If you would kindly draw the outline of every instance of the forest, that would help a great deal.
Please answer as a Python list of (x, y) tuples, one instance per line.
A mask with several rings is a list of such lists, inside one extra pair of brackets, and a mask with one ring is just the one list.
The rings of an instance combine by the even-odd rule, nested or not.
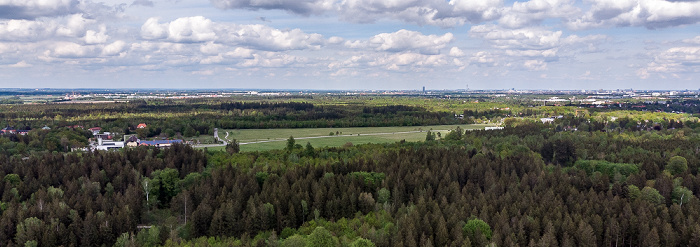
[[(441, 137), (427, 131), (425, 141), (356, 145), (349, 143), (341, 147), (314, 147), (290, 137), (285, 149), (242, 153), (234, 140), (224, 151), (197, 149), (183, 144), (164, 149), (141, 147), (112, 151), (74, 152), (61, 148), (63, 144), (86, 141), (90, 132), (60, 127), (23, 136), (13, 135), (0, 137), (0, 242), (5, 246), (700, 246), (700, 127), (695, 116), (672, 119), (658, 115), (660, 121), (638, 121), (634, 115), (612, 121), (570, 114), (547, 124), (531, 119), (504, 119), (502, 130), (453, 130)], [(227, 111), (256, 110), (266, 119), (280, 109), (292, 112), (332, 113), (334, 108), (326, 104), (289, 102), (229, 103), (218, 106)], [(403, 105), (392, 106), (366, 105), (357, 107), (336, 106), (338, 111), (353, 111), (390, 120), (395, 116), (415, 114), (455, 120), (452, 113), (436, 113), (417, 106)], [(68, 119), (79, 119), (90, 111), (71, 114), (68, 109), (59, 113)], [(119, 104), (105, 110), (104, 115), (116, 114)], [(99, 106), (65, 106), (66, 109), (100, 107)], [(45, 146), (46, 140), (56, 140), (56, 146)], [(170, 112), (186, 115), (184, 110), (175, 108)], [(22, 152), (15, 150), (21, 144), (26, 146)], [(126, 118), (118, 122), (140, 121)], [(40, 106), (27, 106), (33, 109), (45, 109)], [(141, 110), (148, 115), (156, 110)]]

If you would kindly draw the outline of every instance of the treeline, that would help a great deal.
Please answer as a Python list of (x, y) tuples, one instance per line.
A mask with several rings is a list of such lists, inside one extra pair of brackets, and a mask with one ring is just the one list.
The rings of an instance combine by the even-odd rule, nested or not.
[[(0, 177), (4, 178), (0, 184), (2, 217), (0, 221), (0, 241), (5, 246), (23, 246), (28, 243), (37, 246), (90, 246), (113, 245), (120, 233), (137, 231), (137, 225), (150, 223), (143, 217), (144, 211), (150, 210), (143, 187), (148, 177), (162, 170), (173, 169), (179, 172), (178, 180), (187, 178), (187, 174), (196, 174), (202, 171), (207, 163), (207, 158), (203, 153), (184, 146), (176, 146), (164, 150), (139, 148), (116, 152), (73, 153), (69, 154), (56, 153), (20, 159), (14, 157), (0, 156)], [(166, 184), (161, 177), (156, 177), (151, 185), (156, 196), (161, 191), (168, 191), (161, 185)]]
[(649, 132), (558, 132), (548, 125), (523, 125), (494, 131), (452, 131), (442, 139), (416, 143), (403, 142), (383, 145), (366, 145), (316, 149), (289, 141), (287, 149), (264, 152), (237, 153), (197, 151), (183, 145), (163, 150), (141, 148), (112, 152), (49, 154), (22, 159), (18, 157), (0, 157), (0, 174), (3, 178), (0, 229), (0, 241), (9, 245), (37, 244), (42, 246), (61, 245), (183, 245), (199, 243), (248, 246), (281, 245), (341, 246), (361, 243), (379, 246), (538, 246), (700, 246), (700, 180), (698, 176), (700, 141), (697, 133), (672, 130)]
[(92, 138), (92, 133), (86, 130), (80, 129), (64, 128), (47, 130), (40, 129), (28, 132), (26, 135), (22, 135), (14, 133), (0, 135), (0, 155), (8, 156), (19, 155), (27, 155), (31, 153), (39, 153), (47, 151), (52, 152), (70, 152), (72, 148), (78, 148), (85, 147), (88, 143), (88, 138)]
[(607, 106), (607, 108), (617, 110), (651, 111), (672, 112), (681, 112), (695, 114), (700, 113), (700, 100), (690, 99), (684, 99), (680, 100), (676, 99), (671, 99), (669, 100), (657, 101), (633, 103), (613, 104)]
[[(213, 134), (213, 128), (236, 129), (353, 127), (413, 126), (462, 123), (465, 122), (455, 118), (452, 113), (442, 112), (431, 112), (419, 107), (398, 105), (394, 106), (336, 105), (331, 104), (315, 105), (311, 103), (299, 102), (230, 101), (226, 100), (214, 101), (187, 101), (183, 102), (167, 100), (158, 101), (135, 101), (127, 103), (99, 104), (58, 104), (38, 105), (0, 106), (0, 124), (20, 129), (37, 129), (47, 125), (53, 128), (77, 125), (89, 128), (98, 126), (107, 131), (125, 134), (138, 134), (143, 138), (158, 136), (173, 137), (178, 133), (186, 138), (201, 134)], [(149, 128), (138, 133), (135, 126), (146, 122)]]

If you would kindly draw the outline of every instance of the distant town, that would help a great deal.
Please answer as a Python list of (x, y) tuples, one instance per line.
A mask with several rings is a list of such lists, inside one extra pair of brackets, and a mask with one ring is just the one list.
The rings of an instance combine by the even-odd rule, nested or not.
[[(10, 88), (0, 89), (0, 104), (70, 103), (92, 103), (125, 102), (133, 100), (164, 99), (190, 99), (232, 97), (238, 96), (261, 97), (320, 96), (326, 95), (367, 96), (420, 96), (446, 98), (501, 97), (531, 96), (535, 99), (550, 102), (562, 102), (567, 101), (571, 103), (597, 102), (597, 104), (606, 104), (605, 100), (623, 99), (698, 98), (700, 90), (636, 90), (632, 89), (598, 90), (522, 90), (513, 88), (509, 89), (479, 90), (462, 89), (454, 90), (433, 90), (424, 88), (416, 90), (297, 90), (231, 89), (16, 89)], [(554, 99), (546, 96), (560, 96)]]

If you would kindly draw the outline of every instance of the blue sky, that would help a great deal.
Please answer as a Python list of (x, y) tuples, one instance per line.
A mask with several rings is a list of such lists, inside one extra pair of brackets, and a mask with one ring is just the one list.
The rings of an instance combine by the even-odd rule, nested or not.
[(0, 0), (0, 87), (105, 88), (233, 88), (292, 89), (421, 89), (463, 89), (468, 84), (471, 89), (688, 89), (697, 90), (700, 86), (700, 1), (632, 0), (541, 0), (521, 1), (479, 0), (125, 0)]

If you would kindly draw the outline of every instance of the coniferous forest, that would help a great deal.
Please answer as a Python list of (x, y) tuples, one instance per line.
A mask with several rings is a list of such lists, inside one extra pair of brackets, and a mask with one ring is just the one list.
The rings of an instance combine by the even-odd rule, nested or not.
[[(111, 151), (68, 152), (56, 150), (6, 153), (0, 157), (0, 211), (0, 242), (5, 246), (433, 246), (700, 246), (700, 175), (700, 129), (695, 122), (666, 120), (666, 124), (641, 123), (629, 124), (630, 118), (601, 123), (590, 117), (566, 116), (553, 124), (511, 119), (502, 130), (453, 130), (440, 138), (427, 131), (425, 141), (314, 148), (290, 137), (286, 149), (241, 153), (233, 144), (224, 151), (194, 148), (188, 145), (176, 145), (169, 148), (138, 147)], [(371, 109), (365, 108), (366, 114), (384, 114)], [(295, 105), (308, 111), (309, 105)], [(9, 141), (20, 142), (24, 136)]]

